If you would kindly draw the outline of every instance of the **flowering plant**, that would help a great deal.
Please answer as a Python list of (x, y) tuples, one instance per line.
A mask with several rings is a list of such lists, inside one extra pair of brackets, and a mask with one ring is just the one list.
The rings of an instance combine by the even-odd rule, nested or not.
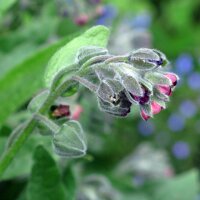
[(157, 50), (144, 48), (133, 51), (126, 55), (118, 56), (110, 54), (106, 47), (109, 30), (102, 26), (97, 26), (87, 31), (81, 36), (73, 40), (57, 52), (50, 61), (46, 71), (45, 78), (47, 89), (37, 95), (30, 103), (28, 108), (32, 114), (32, 117), (15, 129), (9, 140), (5, 154), (0, 163), (0, 174), (2, 174), (32, 131), (37, 127), (38, 131), (43, 131), (52, 138), (53, 147), (58, 155), (72, 158), (84, 156), (86, 152), (87, 148), (85, 135), (79, 122), (65, 117), (70, 115), (69, 106), (60, 104), (55, 106), (56, 101), (63, 96), (71, 96), (77, 92), (79, 85), (83, 85), (94, 93), (97, 97), (100, 109), (114, 116), (125, 117), (130, 111), (132, 105), (139, 105), (142, 119), (146, 120), (166, 108), (165, 104), (168, 100), (177, 82), (178, 76), (173, 73), (165, 72), (163, 67), (167, 65), (168, 62), (164, 54)]

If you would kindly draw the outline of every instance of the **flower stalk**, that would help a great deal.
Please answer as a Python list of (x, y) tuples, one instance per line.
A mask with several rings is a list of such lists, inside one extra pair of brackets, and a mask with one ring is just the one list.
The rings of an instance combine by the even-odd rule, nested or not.
[[(54, 148), (56, 153), (61, 156), (72, 157), (79, 157), (84, 156), (87, 148), (85, 139), (82, 128), (78, 122), (70, 120), (62, 124), (56, 123), (48, 118), (48, 113), (51, 107), (59, 97), (68, 92), (78, 84), (82, 84), (96, 95), (101, 110), (115, 116), (124, 117), (130, 112), (132, 106), (139, 106), (141, 117), (146, 120), (158, 113), (162, 110), (166, 108), (165, 104), (169, 99), (179, 79), (177, 75), (173, 73), (164, 72), (163, 68), (168, 62), (164, 54), (157, 50), (144, 48), (131, 52), (127, 55), (117, 56), (111, 55), (106, 48), (92, 46), (81, 48), (76, 55), (75, 63), (59, 71), (55, 76), (47, 94), (40, 102), (38, 107), (31, 118), (27, 121), (23, 127), (19, 129), (19, 133), (5, 152), (0, 161), (0, 177), (4, 172), (34, 129), (41, 123), (50, 129)], [(63, 115), (58, 112), (58, 116), (65, 116), (65, 110)], [(74, 147), (72, 144), (78, 144)]]

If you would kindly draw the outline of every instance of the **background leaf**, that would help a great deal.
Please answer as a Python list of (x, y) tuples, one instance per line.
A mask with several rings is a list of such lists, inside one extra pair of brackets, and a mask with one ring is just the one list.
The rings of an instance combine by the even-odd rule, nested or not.
[(0, 79), (0, 92), (1, 90), (0, 99), (0, 124), (4, 122), (10, 114), (17, 110), (17, 108), (21, 106), (37, 92), (43, 85), (43, 80), (44, 70), (47, 63), (51, 56), (58, 48), (62, 46), (72, 38), (68, 37), (56, 43), (51, 45), (48, 47), (41, 50), (37, 52), (33, 55), (14, 67)]
[(75, 200), (76, 192), (76, 182), (75, 177), (73, 171), (71, 167), (66, 167), (63, 173), (63, 182), (66, 189), (66, 199)]
[(1, 0), (1, 1), (0, 5), (1, 3), (0, 10), (0, 19), (4, 13), (18, 0)]
[(61, 200), (66, 200), (65, 191), (64, 187), (61, 181), (61, 177), (58, 169), (54, 160), (47, 151), (42, 146), (38, 146), (35, 151), (34, 156), (34, 163), (30, 177), (30, 178), (27, 189), (27, 199), (30, 200), (54, 200), (58, 199)]
[(178, 176), (163, 183), (159, 185), (157, 189), (156, 187), (156, 194), (154, 198), (156, 200), (161, 200), (159, 199), (166, 200), (190, 200), (195, 199), (198, 192), (199, 187), (198, 186), (198, 175), (197, 171), (193, 170), (191, 171), (186, 173)]
[(109, 31), (106, 27), (102, 26), (96, 26), (86, 31), (85, 33), (78, 37), (74, 39), (67, 44), (54, 54), (47, 67), (45, 75), (45, 82), (47, 87), (49, 87), (56, 73), (57, 73), (62, 69), (71, 64), (74, 63), (76, 54), (78, 50), (82, 47), (87, 46), (96, 46), (105, 47), (107, 44), (109, 35)]

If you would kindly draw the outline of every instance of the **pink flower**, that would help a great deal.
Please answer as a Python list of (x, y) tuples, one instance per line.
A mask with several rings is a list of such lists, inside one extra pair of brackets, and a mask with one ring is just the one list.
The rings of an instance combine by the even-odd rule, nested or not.
[(76, 120), (78, 120), (80, 118), (80, 114), (83, 112), (83, 108), (79, 105), (78, 104), (75, 108), (71, 117), (71, 119)]
[(158, 104), (157, 102), (153, 101), (151, 103), (151, 107), (153, 115), (158, 114), (162, 109), (163, 111), (163, 107)]
[(144, 111), (145, 110), (141, 110), (141, 116), (143, 120), (147, 121), (147, 120), (151, 117), (147, 115)]
[(178, 77), (173, 73), (166, 73), (165, 76), (171, 80), (172, 84), (172, 86), (176, 86), (177, 85)]
[(164, 94), (168, 96), (171, 96), (172, 94), (172, 90), (170, 86), (166, 85), (157, 85), (157, 89), (161, 92), (160, 93)]
[(76, 18), (75, 19), (75, 23), (80, 26), (81, 26), (85, 25), (88, 21), (89, 19), (87, 15), (85, 14), (83, 14), (81, 15)]
[(149, 101), (150, 97), (150, 93), (147, 89), (143, 87), (143, 96), (137, 96), (130, 93), (134, 100), (138, 102), (139, 104), (143, 105), (147, 103)]
[[(163, 107), (158, 104), (157, 102), (153, 101), (151, 103), (151, 107), (152, 113), (153, 115), (158, 114), (162, 109), (163, 111)], [(144, 110), (141, 110), (141, 116), (146, 122), (150, 117), (150, 116), (146, 114)]]

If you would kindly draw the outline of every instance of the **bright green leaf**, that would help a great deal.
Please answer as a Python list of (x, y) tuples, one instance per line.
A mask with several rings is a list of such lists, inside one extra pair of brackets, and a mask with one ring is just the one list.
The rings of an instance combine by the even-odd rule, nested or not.
[(64, 170), (63, 175), (63, 182), (66, 189), (66, 199), (75, 200), (76, 194), (76, 182), (75, 177), (74, 175), (71, 167), (68, 167)]
[(52, 81), (57, 73), (64, 68), (69, 65), (74, 63), (76, 54), (78, 50), (82, 47), (87, 46), (96, 46), (105, 47), (107, 44), (109, 35), (109, 31), (106, 27), (102, 26), (96, 26), (90, 29), (80, 36), (74, 39), (64, 46), (58, 51), (57, 51), (49, 62), (49, 63), (46, 70), (45, 77), (45, 82), (47, 87), (50, 87)]
[(2, 16), (6, 11), (7, 10), (17, 1), (15, 0), (1, 0), (0, 5), (0, 19)]
[(27, 199), (30, 200), (57, 200), (55, 199), (62, 200), (66, 200), (66, 196), (65, 189), (62, 183), (58, 168), (55, 161), (54, 160), (47, 151), (42, 146), (38, 146), (35, 151), (34, 156), (34, 163), (31, 174), (29, 182), (27, 188)]

